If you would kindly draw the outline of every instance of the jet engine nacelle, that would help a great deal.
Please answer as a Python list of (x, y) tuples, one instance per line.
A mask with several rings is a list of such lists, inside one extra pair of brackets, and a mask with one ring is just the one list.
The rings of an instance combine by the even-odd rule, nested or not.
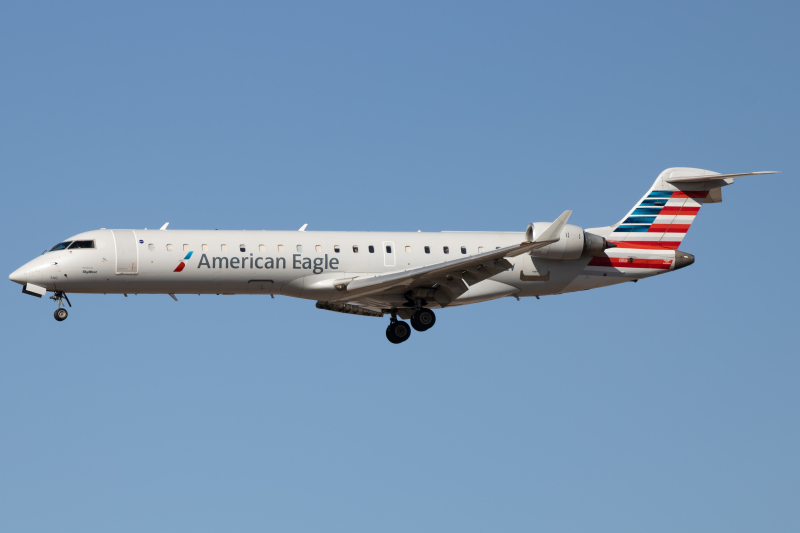
[[(608, 243), (605, 238), (589, 233), (584, 232), (582, 228), (574, 225), (567, 224), (561, 232), (559, 241), (545, 247), (531, 251), (531, 256), (555, 260), (573, 260), (588, 256), (603, 256), (606, 249), (615, 246)], [(532, 228), (532, 238), (535, 239), (551, 225), (546, 222), (532, 223), (529, 229), (529, 235)]]

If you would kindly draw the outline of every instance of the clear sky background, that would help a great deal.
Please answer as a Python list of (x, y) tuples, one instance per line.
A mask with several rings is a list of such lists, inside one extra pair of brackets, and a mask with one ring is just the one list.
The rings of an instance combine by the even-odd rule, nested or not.
[(317, 311), (312, 301), (248, 296), (74, 296), (68, 321), (56, 323), (52, 301), (25, 296), (11, 281), (0, 284), (0, 530), (33, 532), (250, 531), (573, 531), (800, 531), (800, 461), (797, 236), (800, 10), (796, 2), (551, 2), (408, 2), (96, 3), (4, 2), (0, 8), (0, 220), (5, 241), (0, 260), (4, 276), (71, 234), (98, 228), (188, 228), (358, 230), (519, 230), (572, 208), (574, 223), (588, 228), (617, 222), (666, 167), (693, 166), (726, 173), (781, 169), (779, 176), (743, 178), (723, 190), (724, 203), (703, 209), (681, 248), (698, 257), (691, 268), (634, 284), (520, 302), (511, 298), (439, 312), (435, 328), (395, 347), (385, 339), (386, 320)]

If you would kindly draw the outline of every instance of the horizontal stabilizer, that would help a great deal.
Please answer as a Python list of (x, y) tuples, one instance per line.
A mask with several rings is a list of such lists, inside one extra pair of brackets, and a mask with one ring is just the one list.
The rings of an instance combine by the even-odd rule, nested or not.
[(771, 174), (779, 173), (779, 171), (760, 171), (762, 172), (757, 172), (733, 174), (718, 174), (702, 176), (675, 177), (665, 178), (665, 181), (672, 183), (691, 183), (725, 179), (747, 176)]

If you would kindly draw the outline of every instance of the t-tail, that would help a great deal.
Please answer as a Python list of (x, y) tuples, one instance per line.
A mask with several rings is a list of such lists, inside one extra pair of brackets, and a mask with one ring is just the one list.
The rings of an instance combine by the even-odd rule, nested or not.
[(586, 230), (603, 236), (611, 243), (619, 247), (630, 248), (653, 248), (677, 250), (703, 205), (722, 201), (721, 188), (734, 183), (734, 179), (739, 177), (777, 173), (770, 171), (733, 174), (722, 174), (702, 169), (677, 167), (664, 170), (658, 177), (651, 188), (620, 222), (612, 226)]

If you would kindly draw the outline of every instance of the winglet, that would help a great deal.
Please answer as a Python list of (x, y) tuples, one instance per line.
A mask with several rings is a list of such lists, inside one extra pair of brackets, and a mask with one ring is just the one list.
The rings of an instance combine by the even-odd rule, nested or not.
[(161, 230), (167, 230), (167, 228), (169, 224), (169, 222), (165, 223), (160, 229)]
[(560, 235), (572, 213), (572, 210), (566, 210), (532, 242), (538, 243), (550, 241), (556, 242), (560, 239)]
[(308, 225), (309, 224), (305, 224), (297, 231), (305, 231), (305, 230)]

